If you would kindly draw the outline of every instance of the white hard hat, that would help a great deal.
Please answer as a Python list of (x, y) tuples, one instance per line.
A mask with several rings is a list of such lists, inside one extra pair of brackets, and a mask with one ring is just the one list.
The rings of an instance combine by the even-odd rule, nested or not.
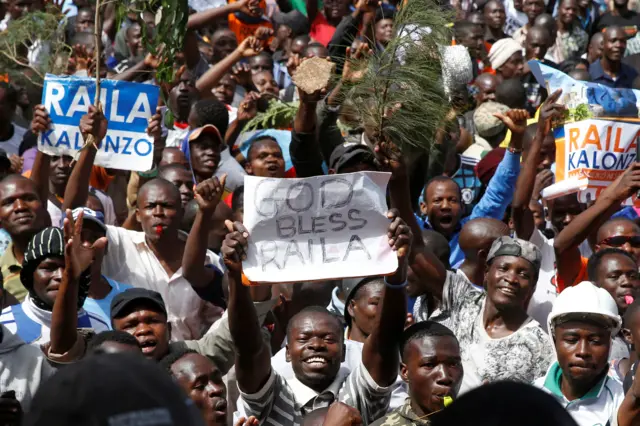
[(594, 285), (592, 282), (584, 281), (575, 286), (567, 288), (556, 298), (551, 311), (548, 317), (548, 328), (552, 334), (555, 326), (560, 320), (567, 319), (589, 319), (611, 324), (611, 330), (612, 336), (616, 335), (619, 331), (622, 324), (622, 320), (618, 313), (618, 308), (615, 301), (607, 291)]

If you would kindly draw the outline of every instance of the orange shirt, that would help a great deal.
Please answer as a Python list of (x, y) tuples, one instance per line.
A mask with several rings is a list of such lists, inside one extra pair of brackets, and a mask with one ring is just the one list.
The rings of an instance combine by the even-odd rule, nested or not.
[(581, 260), (580, 269), (573, 283), (571, 283), (568, 285), (556, 274), (555, 280), (556, 282), (557, 292), (560, 293), (566, 288), (571, 286), (571, 287), (576, 285), (583, 281), (588, 281), (587, 267), (589, 259), (581, 256)]

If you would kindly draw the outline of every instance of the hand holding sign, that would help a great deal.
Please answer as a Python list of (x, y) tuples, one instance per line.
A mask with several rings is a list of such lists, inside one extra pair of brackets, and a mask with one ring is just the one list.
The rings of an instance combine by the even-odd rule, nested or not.
[(221, 247), (221, 251), (225, 265), (232, 271), (237, 272), (242, 272), (242, 261), (247, 258), (248, 244), (249, 233), (241, 222), (226, 220), (225, 225), (229, 231), (224, 240)]
[(94, 106), (88, 106), (88, 113), (81, 118), (79, 126), (81, 132), (85, 141), (87, 140), (89, 134), (92, 134), (98, 146), (105, 137), (106, 136), (108, 123), (102, 112), (97, 110)]
[(406, 281), (407, 269), (407, 257), (410, 251), (413, 236), (409, 227), (399, 216), (397, 209), (392, 209), (387, 213), (387, 217), (391, 220), (387, 233), (389, 246), (396, 252), (399, 261), (398, 263), (398, 267), (394, 275), (388, 279), (390, 284), (402, 284)]
[(620, 203), (633, 195), (640, 189), (640, 162), (634, 162), (624, 173), (620, 174), (616, 180), (602, 192), (599, 198), (605, 200), (608, 198), (615, 201), (616, 203)]
[(209, 218), (214, 215), (215, 210), (218, 205), (223, 194), (227, 175), (225, 173), (219, 180), (215, 176), (202, 182), (196, 186), (194, 193), (194, 197), (198, 204), (200, 211), (202, 211), (205, 217)]
[(44, 106), (44, 105), (35, 105), (33, 117), (31, 123), (31, 131), (36, 135), (46, 131), (51, 127), (51, 120)]
[(564, 113), (565, 107), (564, 105), (556, 103), (562, 93), (562, 89), (558, 89), (548, 97), (542, 105), (540, 109), (539, 118), (539, 123), (545, 123), (545, 129), (544, 127), (545, 134), (550, 131), (553, 119), (561, 118)]

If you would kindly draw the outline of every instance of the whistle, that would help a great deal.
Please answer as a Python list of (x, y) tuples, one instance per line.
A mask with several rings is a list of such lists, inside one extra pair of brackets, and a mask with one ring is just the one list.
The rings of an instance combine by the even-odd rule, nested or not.
[(444, 407), (447, 407), (453, 403), (453, 398), (450, 396), (445, 396), (443, 400), (444, 400)]

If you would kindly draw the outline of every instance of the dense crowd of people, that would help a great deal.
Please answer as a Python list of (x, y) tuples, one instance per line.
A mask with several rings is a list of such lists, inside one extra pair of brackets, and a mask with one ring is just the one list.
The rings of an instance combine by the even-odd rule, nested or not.
[[(160, 62), (143, 41), (155, 35), (156, 15), (132, 8), (122, 21), (108, 3), (96, 28), (94, 1), (5, 0), (0, 3), (0, 32), (35, 11), (60, 11), (69, 51), (57, 60), (68, 62), (67, 75), (92, 76), (99, 60), (105, 78), (159, 85), (163, 95), (146, 129), (153, 145), (153, 167), (144, 173), (96, 166), (96, 154), (109, 126), (102, 109), (89, 106), (78, 127), (88, 144), (75, 156), (46, 154), (38, 149), (38, 138), (55, 124), (43, 104), (41, 87), (5, 75), (0, 83), (0, 302), (0, 423), (4, 425), (378, 425), (640, 425), (640, 379), (636, 380), (640, 349), (640, 210), (622, 203), (640, 190), (640, 162), (635, 162), (587, 206), (574, 193), (546, 200), (541, 192), (553, 183), (557, 152), (551, 124), (565, 113), (560, 90), (552, 93), (533, 76), (527, 61), (535, 59), (574, 78), (616, 88), (640, 88), (640, 3), (623, 0), (468, 0), (433, 3), (434, 12), (451, 17), (451, 46), (464, 46), (453, 57), (470, 70), (464, 87), (447, 88), (450, 112), (427, 149), (403, 153), (401, 144), (355, 124), (359, 110), (345, 102), (344, 91), (364, 76), (347, 61), (382, 52), (399, 31), (394, 22), (405, 2), (390, 0), (277, 0), (191, 1), (183, 51), (174, 60), (174, 81), (160, 84), (155, 79)], [(244, 176), (286, 179), (370, 171), (389, 172), (387, 238), (399, 264), (393, 275), (264, 285), (250, 282), (241, 268), (252, 236), (244, 225)], [(309, 94), (294, 84), (296, 70), (310, 58), (326, 58), (338, 65), (324, 88)], [(293, 106), (296, 117), (273, 128), (246, 129), (251, 121), (277, 105)], [(26, 75), (47, 56), (46, 40), (39, 40), (20, 59)], [(460, 69), (443, 54), (443, 74)], [(103, 56), (94, 58), (98, 42)]]

